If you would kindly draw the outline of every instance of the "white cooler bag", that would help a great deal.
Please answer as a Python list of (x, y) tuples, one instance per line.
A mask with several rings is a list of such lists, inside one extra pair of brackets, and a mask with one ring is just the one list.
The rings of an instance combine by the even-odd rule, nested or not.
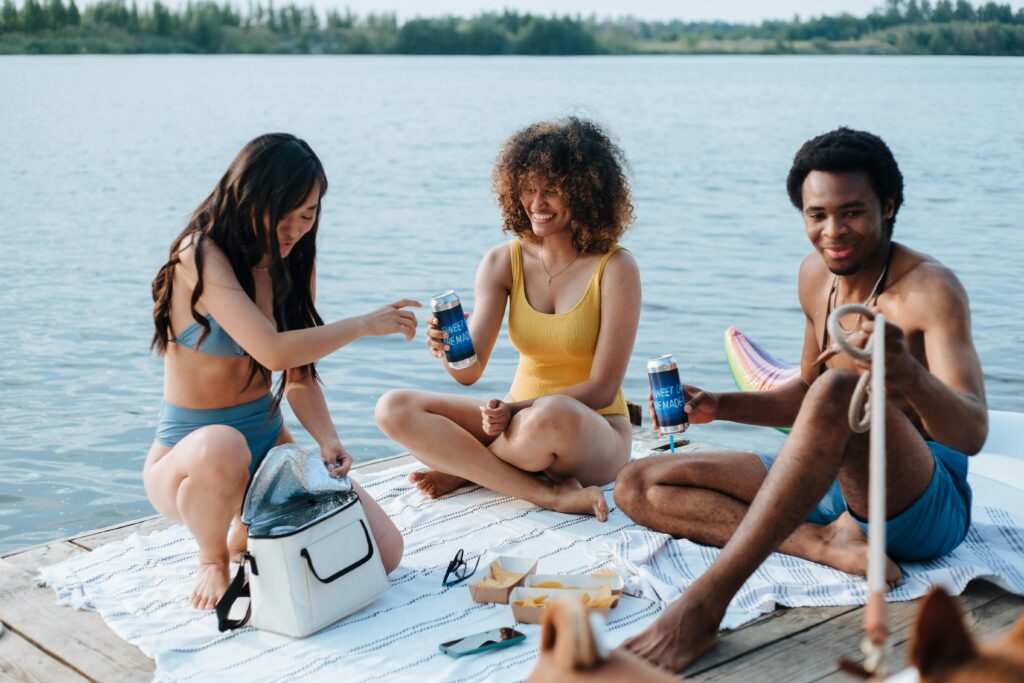
[[(256, 628), (301, 638), (332, 624), (374, 601), (390, 585), (357, 493), (353, 491), (347, 479), (330, 477), (320, 458), (291, 444), (272, 448), (257, 471), (244, 500), (242, 519), (249, 525), (248, 547), (234, 580), (216, 606), (220, 631), (251, 625)], [(232, 607), (241, 598), (249, 597), (249, 608), (242, 618), (232, 618)]]

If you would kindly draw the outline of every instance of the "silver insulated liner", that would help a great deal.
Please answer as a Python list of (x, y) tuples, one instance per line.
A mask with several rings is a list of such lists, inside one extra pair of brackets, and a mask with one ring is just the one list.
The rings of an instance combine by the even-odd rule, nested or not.
[(347, 477), (335, 478), (331, 476), (319, 456), (291, 444), (284, 444), (270, 450), (256, 472), (244, 499), (242, 519), (249, 527), (249, 537), (278, 537), (294, 533), (346, 506), (358, 499)]

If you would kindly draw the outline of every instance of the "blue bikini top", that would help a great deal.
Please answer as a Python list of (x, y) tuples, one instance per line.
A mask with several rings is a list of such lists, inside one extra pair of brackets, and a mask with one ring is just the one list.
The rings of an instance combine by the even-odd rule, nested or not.
[(210, 322), (210, 332), (203, 341), (200, 348), (196, 345), (203, 330), (199, 322), (194, 322), (175, 338), (169, 341), (208, 355), (222, 357), (235, 357), (248, 355), (245, 351), (224, 329), (210, 314), (203, 316)]
[[(208, 355), (220, 357), (239, 357), (248, 355), (246, 351), (242, 348), (209, 313), (204, 316), (210, 323), (210, 332), (203, 341), (201, 349), (196, 345), (202, 332), (202, 327), (198, 322), (194, 322), (175, 338), (169, 341)], [(283, 320), (285, 310), (282, 306), (281, 314)]]

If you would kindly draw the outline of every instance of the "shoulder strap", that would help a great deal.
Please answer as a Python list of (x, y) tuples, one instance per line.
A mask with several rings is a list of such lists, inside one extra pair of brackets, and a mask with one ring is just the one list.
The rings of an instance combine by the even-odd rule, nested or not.
[(522, 287), (523, 279), (523, 262), (521, 241), (518, 239), (512, 239), (509, 243), (511, 267), (512, 273), (512, 287), (513, 291)]
[[(243, 626), (249, 621), (252, 611), (250, 588), (245, 575), (245, 563), (251, 560), (253, 569), (255, 573), (255, 558), (246, 551), (242, 556), (242, 561), (234, 578), (225, 592), (216, 605), (215, 609), (218, 621), (218, 628), (220, 632), (237, 629)], [(239, 598), (244, 598), (249, 600), (245, 615), (240, 619), (230, 619), (229, 617), (232, 607)]]
[(621, 250), (624, 251), (629, 251), (620, 245), (614, 245), (602, 258), (598, 266), (595, 271), (594, 277), (595, 281), (600, 281), (601, 278), (606, 265), (609, 259), (616, 253)]

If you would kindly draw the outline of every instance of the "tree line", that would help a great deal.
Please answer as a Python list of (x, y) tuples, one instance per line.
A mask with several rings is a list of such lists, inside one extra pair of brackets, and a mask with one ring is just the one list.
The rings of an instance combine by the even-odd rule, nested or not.
[(975, 6), (966, 0), (890, 0), (863, 18), (847, 14), (784, 21), (770, 20), (756, 25), (719, 22), (645, 21), (630, 18), (598, 20), (594, 17), (549, 16), (511, 11), (483, 13), (467, 19), (450, 16), (399, 21), (394, 13), (375, 13), (363, 16), (331, 9), (323, 16), (312, 7), (261, 1), (249, 2), (244, 12), (232, 4), (203, 0), (191, 0), (177, 10), (157, 0), (140, 8), (136, 0), (99, 0), (80, 9), (74, 0), (4, 0), (0, 9), (0, 52), (50, 53), (111, 52), (287, 53), (534, 55), (590, 55), (594, 54), (850, 52), (871, 53), (1024, 55), (1024, 8), (1014, 12), (1011, 5), (989, 2)]

